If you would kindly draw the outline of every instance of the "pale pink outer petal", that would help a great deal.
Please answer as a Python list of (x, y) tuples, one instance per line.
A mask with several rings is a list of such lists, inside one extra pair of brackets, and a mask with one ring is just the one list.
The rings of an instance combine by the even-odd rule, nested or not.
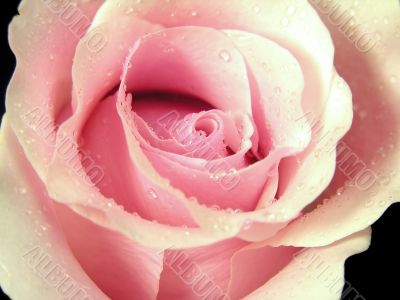
[(299, 248), (289, 247), (277, 247), (265, 246), (265, 243), (252, 243), (247, 246), (242, 248), (233, 255), (231, 259), (231, 271), (229, 284), (227, 293), (231, 299), (240, 299), (262, 286), (288, 265), (293, 259), (293, 255), (300, 250)]
[[(7, 115), (3, 120), (1, 127), (0, 144), (0, 216), (0, 280), (2, 288), (12, 299), (64, 299), (71, 294), (66, 287), (70, 284), (76, 284), (77, 297), (89, 296), (93, 299), (108, 299), (86, 274), (70, 249), (54, 212), (52, 200), (48, 196), (45, 188), (27, 160), (10, 126)], [(61, 283), (65, 279), (65, 284)]]
[[(80, 38), (89, 24), (95, 12), (104, 1), (100, 0), (87, 1), (79, 0), (68, 1), (69, 13), (74, 12), (73, 18), (67, 20), (60, 17), (63, 10), (60, 5), (66, 1), (51, 1), (54, 3), (38, 0), (22, 1), (19, 8), (20, 15), (14, 18), (9, 28), (9, 37), (10, 45), (17, 59), (16, 69), (7, 91), (6, 105), (11, 125), (14, 129), (17, 136), (39, 176), (43, 179), (53, 151), (52, 139), (55, 132), (54, 127), (57, 122), (57, 114), (71, 101), (71, 71), (72, 61), (76, 46)], [(46, 125), (44, 136), (53, 136), (45, 139), (37, 136), (37, 132), (29, 126), (29, 122), (24, 117), (32, 111), (36, 113), (36, 119)], [(81, 42), (87, 47), (87, 39)]]
[(344, 283), (344, 262), (350, 256), (366, 250), (370, 243), (371, 229), (367, 228), (333, 244), (323, 247), (306, 249), (296, 254), (291, 263), (265, 284), (247, 296), (242, 299), (247, 300), (280, 300), (284, 299), (303, 300), (315, 299), (334, 300), (340, 300), (341, 294)]
[(348, 130), (351, 124), (353, 114), (352, 111), (351, 91), (341, 77), (334, 73), (331, 85), (331, 91), (327, 103), (326, 109), (321, 122), (324, 125), (320, 127), (313, 126), (312, 130), (321, 132), (318, 134), (314, 134), (313, 139), (307, 149), (297, 157), (285, 159), (281, 164), (280, 169), (280, 177), (278, 196), (279, 201), (275, 202), (270, 209), (270, 212), (278, 215), (285, 219), (291, 219), (301, 212), (302, 209), (316, 199), (321, 192), (331, 181), (335, 171), (336, 146), (339, 140)]
[(74, 255), (90, 278), (96, 283), (98, 287), (112, 299), (122, 300), (139, 299), (157, 299), (161, 271), (163, 270), (163, 251), (159, 249), (151, 249), (135, 243), (127, 237), (116, 231), (110, 230), (95, 224), (89, 220), (75, 213), (63, 204), (56, 203), (55, 208), (67, 240), (71, 248)]
[[(400, 171), (398, 167), (400, 163), (399, 139), (400, 135), (400, 107), (398, 101), (400, 97), (400, 58), (398, 52), (400, 45), (399, 33), (400, 23), (400, 11), (396, 0), (380, 3), (368, 1), (356, 9), (356, 23), (369, 24), (369, 32), (379, 31), (381, 39), (374, 48), (367, 52), (359, 52), (350, 40), (336, 27), (326, 20), (326, 24), (331, 28), (337, 51), (336, 66), (352, 89), (356, 111), (352, 127), (341, 144), (348, 159), (341, 158), (336, 169), (335, 177), (325, 196), (325, 203), (291, 224), (270, 241), (272, 245), (318, 246), (329, 244), (354, 232), (361, 230), (376, 221), (391, 204), (400, 200)], [(382, 16), (382, 20), (375, 23), (369, 11), (374, 11), (374, 15)], [(344, 10), (352, 5), (352, 1), (342, 1), (341, 6)], [(363, 179), (369, 178), (368, 182), (363, 184)], [(350, 172), (353, 163), (355, 171)]]

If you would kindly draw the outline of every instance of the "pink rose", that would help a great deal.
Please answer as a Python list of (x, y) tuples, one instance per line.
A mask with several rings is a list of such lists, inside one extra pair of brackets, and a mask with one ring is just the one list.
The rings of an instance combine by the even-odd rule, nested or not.
[[(17, 58), (17, 66), (6, 96), (7, 111), (1, 125), (1, 174), (0, 281), (3, 289), (14, 299), (339, 299), (343, 284), (343, 264), (348, 257), (368, 248), (371, 224), (399, 197), (399, 125), (399, 35), (400, 21), (397, 1), (364, 1), (361, 7), (349, 0), (333, 7), (333, 1), (296, 1), (291, 4), (279, 1), (112, 0), (24, 0), (10, 27), (10, 44)], [(372, 22), (371, 12), (387, 18), (381, 22)], [(328, 271), (321, 276), (321, 265)]]

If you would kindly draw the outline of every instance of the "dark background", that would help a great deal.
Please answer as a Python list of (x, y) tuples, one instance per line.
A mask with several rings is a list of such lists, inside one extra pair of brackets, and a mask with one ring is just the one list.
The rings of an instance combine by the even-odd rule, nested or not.
[[(395, 204), (387, 210), (383, 217), (376, 222), (373, 226), (372, 243), (368, 251), (352, 257), (347, 260), (346, 265), (346, 279), (366, 300), (395, 299), (400, 299), (400, 291), (399, 287), (400, 283), (400, 253), (399, 232), (397, 231), (400, 227), (400, 204)], [(13, 15), (17, 14), (17, 8), (18, 0), (7, 0), (8, 6), (3, 3), (1, 15), (0, 34), (1, 58), (0, 63), (1, 67), (0, 72), (0, 88), (1, 108), (0, 116), (5, 111), (4, 106), (5, 92), (15, 66), (15, 60), (11, 51), (8, 46), (7, 37), (7, 27)], [(356, 299), (354, 293), (343, 297), (344, 300)], [(0, 290), (0, 296), (3, 296), (1, 289)], [(322, 299), (309, 299), (312, 300), (324, 300)], [(364, 299), (359, 296), (358, 300)]]

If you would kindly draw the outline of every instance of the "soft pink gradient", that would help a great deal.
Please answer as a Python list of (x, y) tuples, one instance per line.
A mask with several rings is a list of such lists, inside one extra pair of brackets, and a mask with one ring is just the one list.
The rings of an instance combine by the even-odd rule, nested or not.
[[(5, 291), (16, 299), (57, 299), (63, 297), (23, 260), (24, 253), (35, 245), (41, 247), (94, 299), (229, 299), (339, 299), (340, 295), (329, 293), (318, 279), (318, 270), (306, 270), (293, 258), (296, 252), (305, 248), (300, 257), (317, 252), (343, 281), (343, 265), (347, 257), (368, 248), (370, 235), (369, 227), (400, 194), (394, 183), (400, 172), (396, 173), (388, 184), (376, 187), (373, 195), (351, 188), (335, 193), (346, 181), (336, 168), (336, 146), (349, 130), (345, 140), (360, 157), (377, 161), (379, 174), (391, 171), (389, 166), (400, 162), (397, 147), (399, 105), (393, 100), (400, 95), (399, 86), (389, 85), (376, 90), (365, 88), (369, 80), (377, 86), (400, 67), (398, 57), (390, 51), (400, 45), (391, 39), (396, 16), (392, 9), (396, 1), (379, 6), (379, 11), (392, 17), (393, 27), (380, 29), (385, 33), (387, 64), (382, 66), (382, 49), (361, 54), (349, 46), (334, 26), (322, 21), (308, 1), (296, 1), (297, 14), (287, 17), (287, 5), (274, 1), (197, 1), (193, 0), (171, 1), (152, 0), (140, 1), (72, 1), (92, 23), (85, 36), (78, 40), (41, 0), (24, 0), (20, 7), (20, 15), (10, 24), (10, 44), (17, 58), (17, 67), (7, 93), (7, 112), (2, 122), (0, 144), (2, 235), (4, 239), (0, 247), (0, 281)], [(70, 154), (77, 157), (83, 151), (103, 170), (104, 178), (94, 185), (87, 185), (87, 178), (72, 171), (65, 156), (57, 147), (65, 137), (78, 146), (70, 148)], [(49, 122), (47, 130), (55, 144), (44, 140), (39, 127), (28, 126), (22, 117), (37, 107)], [(103, 49), (96, 54), (87, 47), (84, 38), (97, 30), (108, 41)], [(177, 116), (172, 125), (184, 124), (182, 132), (166, 128), (158, 121), (170, 112)], [(366, 139), (378, 147), (392, 147), (385, 155), (375, 159), (372, 147), (364, 148)], [(354, 105), (377, 117), (369, 123), (353, 115)], [(232, 187), (224, 190), (221, 177), (233, 175), (240, 180)], [(377, 198), (387, 200), (384, 205), (364, 205)], [(203, 289), (197, 284), (195, 276), (204, 276)], [(360, 22), (368, 19), (368, 13), (360, 10)], [(85, 170), (86, 164), (77, 159), (76, 166)], [(212, 165), (225, 166), (216, 172)], [(389, 111), (387, 123), (382, 119)], [(319, 128), (312, 126), (317, 119)]]

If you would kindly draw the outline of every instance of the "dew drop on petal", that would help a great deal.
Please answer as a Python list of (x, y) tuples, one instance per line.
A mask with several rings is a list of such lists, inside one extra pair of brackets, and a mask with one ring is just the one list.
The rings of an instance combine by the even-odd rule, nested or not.
[(158, 195), (157, 194), (154, 190), (155, 189), (149, 189), (148, 194), (149, 199), (154, 200), (158, 199)]
[(229, 52), (226, 50), (222, 50), (221, 52), (220, 50), (219, 57), (226, 62), (229, 62), (231, 60), (231, 56)]
[(131, 7), (127, 9), (125, 13), (127, 14), (131, 14), (134, 10), (133, 7)]
[(281, 88), (280, 87), (276, 87), (274, 88), (274, 92), (276, 95), (280, 95), (281, 93)]
[(386, 16), (383, 20), (384, 24), (386, 24), (386, 26), (389, 22), (388, 18)]
[(296, 12), (296, 8), (293, 6), (289, 6), (287, 10), (288, 14), (291, 15), (292, 15)]
[(344, 187), (342, 187), (338, 188), (338, 190), (336, 192), (336, 193), (338, 196), (342, 195), (345, 189)]
[(289, 19), (285, 17), (286, 18), (282, 18), (281, 20), (281, 24), (284, 26), (287, 26), (289, 23)]
[(275, 221), (276, 217), (274, 213), (269, 213), (267, 216), (267, 220), (270, 221)]
[(253, 222), (250, 220), (246, 220), (243, 225), (242, 230), (246, 231), (250, 229), (252, 226)]

